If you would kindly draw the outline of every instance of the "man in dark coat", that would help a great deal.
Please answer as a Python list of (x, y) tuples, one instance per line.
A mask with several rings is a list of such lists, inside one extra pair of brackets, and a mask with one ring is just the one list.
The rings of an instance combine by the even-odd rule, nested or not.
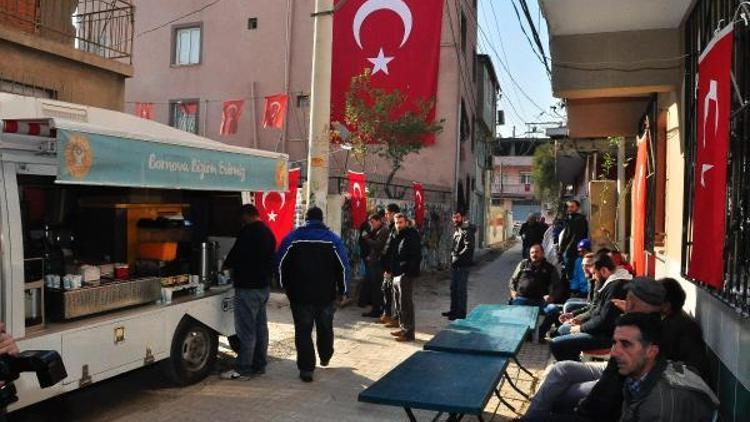
[(467, 313), (467, 290), (468, 286), (469, 270), (473, 263), (473, 259), (475, 247), (475, 237), (476, 227), (470, 224), (466, 219), (463, 211), (457, 210), (453, 215), (454, 232), (452, 241), (451, 260), (452, 280), (450, 288), (451, 302), (449, 312), (443, 312), (443, 316), (445, 316), (452, 320), (465, 318)]
[(383, 310), (383, 294), (381, 289), (383, 278), (384, 270), (381, 259), (382, 254), (389, 235), (389, 228), (383, 224), (383, 217), (379, 214), (372, 214), (369, 218), (370, 229), (367, 234), (363, 235), (362, 239), (367, 247), (368, 255), (364, 256), (365, 264), (367, 267), (367, 281), (368, 286), (365, 290), (371, 296), (367, 299), (372, 305), (372, 310), (362, 314), (365, 317), (379, 318), (382, 314)]
[(391, 203), (387, 205), (384, 216), (385, 220), (385, 225), (388, 231), (388, 236), (381, 255), (381, 260), (384, 271), (382, 286), (383, 300), (383, 312), (378, 322), (389, 328), (395, 328), (399, 327), (398, 315), (395, 312), (395, 305), (393, 302), (393, 285), (392, 272), (390, 266), (393, 260), (392, 255), (395, 250), (391, 246), (395, 239), (397, 232), (395, 227), (394, 216), (400, 212), (400, 207), (396, 203)]
[(420, 274), (421, 260), (421, 242), (419, 234), (415, 228), (410, 226), (405, 215), (398, 212), (394, 217), (397, 234), (389, 246), (393, 249), (389, 269), (390, 274), (393, 278), (394, 302), (399, 318), (399, 330), (391, 333), (400, 342), (414, 341), (415, 337), (415, 319), (413, 297), (414, 284)]
[(574, 267), (574, 263), (577, 257), (577, 245), (582, 240), (588, 238), (588, 223), (584, 215), (580, 214), (580, 202), (576, 200), (570, 200), (566, 202), (567, 210), (567, 216), (564, 222), (564, 226), (561, 238), (559, 244), (559, 253), (566, 277), (568, 279), (572, 278)]
[(276, 243), (273, 233), (259, 218), (259, 213), (256, 207), (248, 204), (243, 206), (241, 212), (242, 228), (224, 263), (224, 267), (233, 270), (233, 282), (235, 290), (234, 305), (235, 329), (240, 346), (236, 365), (234, 369), (221, 374), (222, 379), (241, 379), (264, 373), (267, 362), (267, 353), (269, 337), (267, 323), (266, 307), (270, 293), (270, 281), (273, 273), (274, 255)]
[(350, 270), (348, 257), (342, 239), (323, 224), (323, 213), (320, 208), (314, 207), (307, 210), (305, 225), (295, 230), (284, 238), (277, 254), (279, 281), (288, 296), (295, 326), (295, 343), (297, 351), (297, 363), (301, 380), (311, 383), (316, 365), (315, 349), (313, 345), (312, 330), (315, 325), (317, 337), (317, 348), (321, 366), (327, 366), (334, 352), (333, 345), (334, 341), (333, 322), (336, 299), (346, 294)]

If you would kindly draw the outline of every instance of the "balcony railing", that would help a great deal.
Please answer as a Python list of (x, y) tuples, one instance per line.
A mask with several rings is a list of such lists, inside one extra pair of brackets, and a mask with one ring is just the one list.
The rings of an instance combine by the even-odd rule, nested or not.
[(131, 65), (134, 33), (134, 6), (127, 0), (0, 0), (0, 26), (13, 29), (68, 45), (77, 49), (106, 58), (125, 62)]
[(491, 186), (491, 191), (493, 195), (500, 195), (518, 197), (532, 197), (534, 194), (533, 184), (527, 184), (493, 183)]

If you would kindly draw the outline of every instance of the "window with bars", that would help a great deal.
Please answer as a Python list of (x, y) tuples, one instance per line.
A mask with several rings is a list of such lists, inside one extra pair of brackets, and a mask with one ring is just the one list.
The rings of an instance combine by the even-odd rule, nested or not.
[(198, 134), (199, 126), (199, 100), (194, 99), (192, 100), (176, 100), (170, 101), (170, 126), (189, 132), (196, 134)]
[(189, 26), (175, 28), (173, 39), (173, 53), (172, 64), (179, 66), (199, 64), (201, 61), (202, 39), (202, 30), (201, 25), (193, 25)]
[[(750, 144), (750, 66), (750, 27), (739, 21), (735, 26), (733, 77), (735, 83), (732, 92), (729, 156), (727, 180), (726, 217), (726, 230), (727, 236), (724, 245), (714, 245), (724, 249), (725, 265), (723, 286), (717, 290), (710, 289), (719, 298), (745, 316), (750, 316)], [(741, 0), (698, 0), (685, 25), (685, 49), (686, 57), (684, 106), (685, 136), (685, 202), (684, 207), (682, 269), (686, 274), (691, 251), (690, 226), (692, 219), (695, 162), (697, 141), (697, 122), (701, 120), (697, 114), (697, 102), (694, 91), (696, 86), (698, 69), (698, 58), (712, 37), (716, 28), (732, 20)], [(701, 280), (692, 280), (701, 286)]]

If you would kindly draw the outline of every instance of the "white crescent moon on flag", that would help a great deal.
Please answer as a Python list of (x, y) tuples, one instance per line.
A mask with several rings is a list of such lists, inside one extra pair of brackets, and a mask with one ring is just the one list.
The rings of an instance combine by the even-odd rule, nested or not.
[[(352, 191), (354, 192), (356, 198), (364, 198), (364, 195), (361, 186), (358, 182), (355, 182), (353, 185)], [(357, 191), (359, 191), (359, 196), (356, 196)]]
[(419, 199), (418, 203), (421, 204), (423, 200), (423, 197), (421, 192), (420, 191), (416, 191), (415, 193), (415, 197), (418, 197)]
[(264, 209), (267, 209), (266, 204), (266, 200), (268, 195), (272, 193), (279, 195), (281, 200), (281, 204), (278, 210), (276, 211), (280, 211), (284, 208), (285, 204), (285, 195), (284, 193), (274, 192), (264, 192), (262, 196), (262, 202), (261, 200)]
[(272, 109), (271, 114), (271, 116), (274, 120), (278, 113), (279, 113), (281, 108), (281, 104), (277, 101), (275, 101), (270, 104), (270, 108)]
[(390, 10), (399, 15), (402, 20), (404, 27), (404, 35), (401, 43), (399, 47), (402, 47), (408, 40), (412, 31), (413, 19), (411, 11), (406, 3), (402, 0), (367, 0), (357, 11), (353, 21), (353, 29), (355, 41), (362, 50), (363, 48), (361, 41), (361, 27), (365, 20), (373, 13), (380, 10)]

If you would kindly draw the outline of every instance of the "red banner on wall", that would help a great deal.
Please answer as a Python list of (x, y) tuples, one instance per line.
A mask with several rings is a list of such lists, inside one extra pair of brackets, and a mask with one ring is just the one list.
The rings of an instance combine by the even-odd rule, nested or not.
[(244, 100), (228, 100), (223, 103), (223, 108), (220, 129), (220, 135), (225, 136), (237, 133), (238, 125), (244, 109)]
[(694, 188), (692, 245), (687, 275), (718, 289), (723, 285), (724, 261), (724, 248), (726, 216), (726, 189), (731, 101), (731, 75), (734, 38), (733, 25), (729, 25), (716, 35), (699, 58), (698, 73), (697, 122), (697, 140), (694, 181)]
[(367, 176), (363, 173), (348, 171), (349, 189), (352, 216), (354, 227), (358, 229), (367, 219), (366, 177)]
[(277, 247), (286, 235), (293, 229), (297, 198), (298, 185), (300, 174), (300, 168), (289, 170), (288, 184), (288, 189), (285, 193), (275, 192), (255, 192), (255, 205), (259, 212), (261, 220), (268, 224), (276, 239)]
[(415, 222), (418, 227), (422, 227), (424, 222), (425, 206), (423, 185), (420, 183), (413, 182), (414, 191), (415, 199)]
[(137, 102), (135, 105), (135, 115), (142, 118), (150, 120), (154, 119), (154, 103), (145, 103)]
[(265, 97), (264, 115), (263, 124), (263, 128), (272, 128), (283, 129), (288, 106), (288, 96), (284, 94), (280, 94), (272, 96)]
[[(391, 90), (398, 89), (407, 96), (406, 109), (416, 109), (419, 100), (435, 100), (437, 89), (444, 0), (349, 0), (334, 14), (333, 33), (333, 57), (331, 99), (331, 120), (344, 123), (345, 97), (353, 77), (359, 75), (367, 68), (371, 69), (373, 87)], [(434, 135), (424, 139), (427, 145), (434, 144)], [(428, 119), (434, 120), (435, 112), (433, 107)]]
[(645, 229), (646, 211), (647, 185), (646, 181), (648, 173), (648, 154), (650, 139), (650, 133), (647, 126), (644, 135), (637, 140), (637, 155), (635, 171), (631, 193), (632, 197), (632, 236), (633, 242), (632, 259), (633, 265), (636, 275), (641, 276), (645, 276), (647, 272), (645, 249)]

